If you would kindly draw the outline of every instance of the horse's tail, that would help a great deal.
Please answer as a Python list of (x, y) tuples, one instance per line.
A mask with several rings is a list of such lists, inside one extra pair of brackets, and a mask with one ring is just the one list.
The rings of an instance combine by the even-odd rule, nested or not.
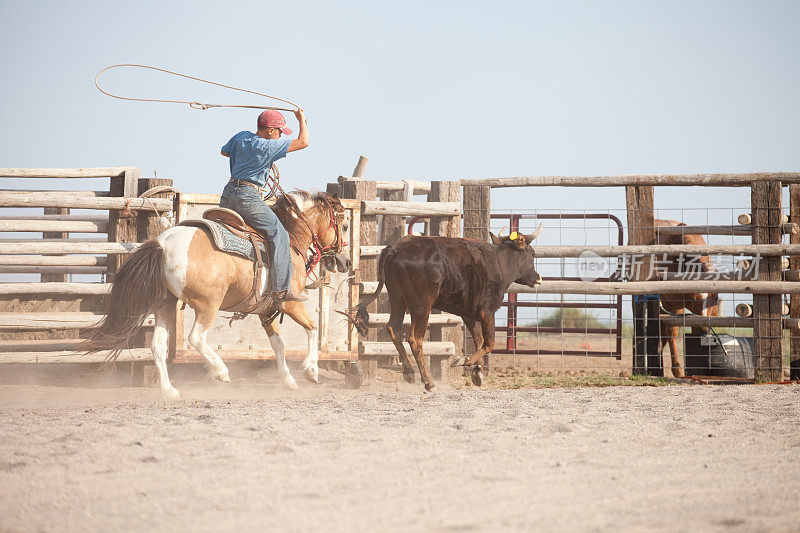
[(107, 360), (115, 360), (121, 351), (128, 346), (133, 336), (137, 333), (146, 317), (157, 309), (159, 303), (169, 295), (163, 275), (164, 251), (159, 242), (152, 240), (145, 243), (129, 257), (115, 276), (111, 292), (107, 302), (107, 314), (93, 333), (82, 345), (82, 351), (92, 353), (102, 350), (113, 350)]
[(384, 286), (384, 270), (386, 258), (392, 253), (392, 244), (382, 250), (379, 258), (377, 274), (378, 284), (376, 292), (368, 297), (360, 303), (352, 313), (348, 313), (341, 311), (337, 311), (348, 319), (349, 322), (353, 324), (361, 335), (367, 335), (369, 326), (369, 315), (365, 308), (377, 298), (378, 298)]

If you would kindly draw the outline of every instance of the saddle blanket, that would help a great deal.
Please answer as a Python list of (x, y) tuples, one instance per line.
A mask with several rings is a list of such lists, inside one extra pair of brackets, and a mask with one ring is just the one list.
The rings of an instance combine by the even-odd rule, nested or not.
[[(255, 251), (251, 241), (233, 233), (224, 225), (217, 222), (204, 219), (183, 220), (179, 225), (198, 227), (207, 229), (211, 235), (215, 246), (220, 250), (229, 253), (235, 254), (255, 262), (256, 260)], [(269, 258), (263, 244), (259, 243), (259, 247), (261, 252), (262, 261), (267, 265), (269, 264)]]

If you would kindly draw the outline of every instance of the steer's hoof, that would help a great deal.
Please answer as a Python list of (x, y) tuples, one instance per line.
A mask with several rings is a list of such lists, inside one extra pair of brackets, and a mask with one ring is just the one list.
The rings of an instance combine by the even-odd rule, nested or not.
[(472, 383), (476, 386), (481, 386), (484, 378), (483, 373), (481, 369), (476, 367), (471, 370), (471, 379)]
[(454, 357), (450, 364), (451, 367), (454, 367), (463, 366), (466, 361), (466, 357), (462, 356), (457, 356), (455, 357)]
[(403, 377), (406, 382), (409, 383), (413, 384), (415, 381), (415, 374), (412, 369), (412, 371), (405, 372), (407, 371), (403, 371)]
[(431, 392), (435, 389), (435, 384), (432, 382), (428, 382), (430, 383), (425, 383), (425, 387), (426, 391)]

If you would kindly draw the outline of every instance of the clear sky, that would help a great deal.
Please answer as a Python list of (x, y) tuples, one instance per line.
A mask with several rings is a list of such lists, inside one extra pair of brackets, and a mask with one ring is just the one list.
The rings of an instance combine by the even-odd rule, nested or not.
[[(0, 1), (2, 58), (0, 166), (36, 167), (139, 166), (145, 176), (173, 177), (178, 188), (188, 192), (219, 192), (228, 176), (227, 161), (218, 154), (221, 146), (234, 132), (253, 128), (257, 112), (237, 110), (196, 111), (180, 105), (134, 103), (111, 99), (97, 92), (91, 80), (103, 66), (124, 62), (152, 64), (298, 101), (307, 110), (312, 146), (279, 163), (284, 185), (322, 189), (326, 181), (351, 171), (360, 153), (370, 157), (366, 177), (427, 179), (435, 178), (791, 170), (800, 170), (800, 67), (800, 2), (677, 2), (438, 2), (434, 1), (366, 2), (172, 2)], [(104, 78), (107, 88), (133, 96), (257, 104), (261, 100), (141, 71), (119, 71)], [(623, 190), (557, 190), (497, 192), (496, 200), (511, 208), (624, 207)], [(659, 207), (747, 204), (746, 190), (696, 194), (660, 188), (656, 200)]]

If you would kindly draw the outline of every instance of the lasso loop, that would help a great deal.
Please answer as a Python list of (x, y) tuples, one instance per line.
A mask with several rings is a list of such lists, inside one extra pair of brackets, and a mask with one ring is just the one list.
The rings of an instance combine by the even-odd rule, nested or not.
[(97, 89), (108, 96), (119, 99), (133, 101), (173, 103), (188, 104), (192, 109), (205, 110), (216, 107), (238, 108), (261, 109), (269, 109), (281, 111), (294, 112), (294, 109), (283, 108), (270, 106), (237, 105), (223, 104), (209, 104), (193, 101), (183, 101), (163, 99), (147, 99), (141, 98), (125, 97), (113, 94), (103, 89), (99, 85), (98, 80), (101, 74), (106, 71), (114, 68), (125, 67), (131, 67), (148, 69), (190, 79), (204, 83), (260, 96), (287, 103), (300, 110), (300, 106), (293, 102), (270, 95), (215, 82), (200, 78), (152, 66), (135, 64), (117, 64), (102, 69), (95, 77), (94, 82)]

